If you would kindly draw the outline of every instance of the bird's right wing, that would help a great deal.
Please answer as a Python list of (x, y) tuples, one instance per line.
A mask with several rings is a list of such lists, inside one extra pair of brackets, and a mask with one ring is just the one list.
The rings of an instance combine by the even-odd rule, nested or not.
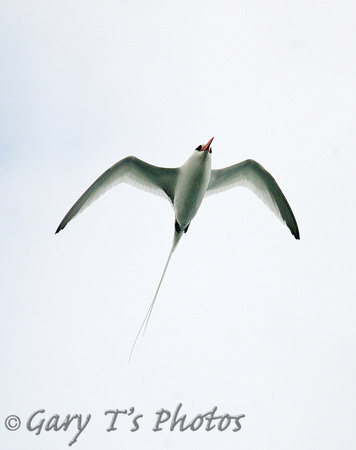
[(270, 173), (263, 168), (260, 164), (253, 160), (249, 159), (242, 162), (222, 169), (212, 170), (206, 196), (215, 194), (237, 186), (244, 186), (252, 190), (280, 220), (286, 224), (296, 239), (300, 238), (297, 222), (287, 200), (275, 180)]
[(63, 229), (71, 219), (81, 212), (109, 189), (121, 183), (127, 183), (140, 189), (165, 198), (173, 204), (173, 197), (179, 168), (164, 168), (155, 166), (147, 163), (133, 156), (129, 156), (119, 161), (103, 173), (83, 194), (72, 207), (65, 216), (58, 227), (56, 233)]

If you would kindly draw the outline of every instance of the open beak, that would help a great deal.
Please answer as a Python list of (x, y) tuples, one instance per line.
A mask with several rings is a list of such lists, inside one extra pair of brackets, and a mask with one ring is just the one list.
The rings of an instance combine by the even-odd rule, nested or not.
[(208, 142), (207, 144), (202, 147), (202, 151), (207, 151), (211, 152), (210, 147), (211, 144), (214, 138), (213, 136)]

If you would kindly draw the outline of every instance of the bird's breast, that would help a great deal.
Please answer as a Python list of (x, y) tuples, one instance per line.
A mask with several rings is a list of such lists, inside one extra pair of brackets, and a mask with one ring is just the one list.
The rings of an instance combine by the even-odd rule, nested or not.
[(210, 155), (204, 152), (203, 154), (192, 155), (192, 157), (180, 168), (174, 200), (174, 207), (176, 215), (176, 218), (181, 228), (187, 227), (196, 214), (201, 204), (206, 192), (210, 178), (211, 170), (211, 164)]

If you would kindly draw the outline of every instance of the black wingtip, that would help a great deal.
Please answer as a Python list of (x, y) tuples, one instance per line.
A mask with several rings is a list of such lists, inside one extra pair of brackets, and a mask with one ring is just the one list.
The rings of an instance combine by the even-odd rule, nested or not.
[(61, 231), (62, 228), (65, 228), (60, 226), (62, 225), (59, 225), (55, 232), (56, 235), (59, 231)]

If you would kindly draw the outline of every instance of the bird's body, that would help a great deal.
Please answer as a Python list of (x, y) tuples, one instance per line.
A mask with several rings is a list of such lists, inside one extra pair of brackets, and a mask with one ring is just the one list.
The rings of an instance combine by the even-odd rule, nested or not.
[(223, 169), (211, 170), (211, 148), (212, 138), (207, 144), (198, 146), (194, 152), (180, 168), (164, 168), (151, 165), (133, 156), (124, 158), (106, 171), (89, 187), (68, 212), (58, 227), (56, 233), (65, 227), (67, 223), (105, 192), (112, 187), (123, 182), (128, 183), (141, 189), (163, 197), (169, 200), (174, 209), (175, 215), (175, 222), (173, 244), (155, 295), (137, 336), (134, 345), (140, 332), (144, 325), (146, 327), (160, 287), (171, 257), (184, 232), (188, 230), (190, 224), (205, 197), (240, 185), (250, 188), (289, 228), (295, 238), (299, 240), (299, 230), (292, 211), (285, 197), (273, 177), (260, 164), (250, 159)]
[(188, 226), (196, 214), (204, 198), (210, 178), (211, 170), (211, 160), (209, 152), (195, 152), (180, 169), (177, 181), (176, 191), (173, 202), (176, 218), (181, 228), (184, 229)]

